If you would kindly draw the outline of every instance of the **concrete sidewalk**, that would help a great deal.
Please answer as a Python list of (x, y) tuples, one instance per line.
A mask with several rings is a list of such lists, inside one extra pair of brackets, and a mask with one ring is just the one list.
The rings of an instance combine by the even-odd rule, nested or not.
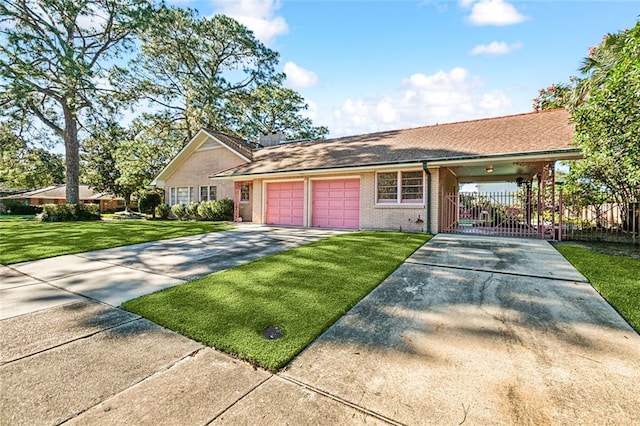
[[(636, 387), (640, 380), (640, 337), (547, 242), (440, 235), (435, 237), (280, 372), (275, 376), (112, 306), (83, 298), (0, 321), (0, 424), (123, 424), (176, 425), (207, 424), (553, 424), (638, 424), (640, 400)], [(155, 262), (161, 250), (146, 258), (145, 250), (122, 249), (123, 257), (112, 251), (79, 255), (80, 259), (138, 272), (178, 280), (187, 269), (168, 275), (161, 273), (166, 266)], [(267, 230), (267, 234), (285, 246), (321, 237), (303, 230)], [(48, 271), (33, 269), (33, 274), (59, 276), (67, 267), (53, 262)], [(168, 257), (199, 252), (197, 239), (182, 252), (178, 243)], [(0, 294), (15, 287), (21, 278), (8, 273)], [(80, 282), (88, 263), (77, 261), (78, 273), (57, 280), (74, 278)], [(204, 256), (202, 265), (215, 263), (215, 256)], [(38, 281), (22, 285), (37, 289)], [(214, 252), (215, 242), (204, 245)]]
[(186, 281), (286, 250), (318, 239), (345, 232), (333, 230), (282, 228), (248, 224), (241, 224), (232, 230), (152, 242), (15, 264), (8, 266), (0, 265), (0, 320), (76, 301), (88, 299), (116, 306), (127, 300), (180, 284)]

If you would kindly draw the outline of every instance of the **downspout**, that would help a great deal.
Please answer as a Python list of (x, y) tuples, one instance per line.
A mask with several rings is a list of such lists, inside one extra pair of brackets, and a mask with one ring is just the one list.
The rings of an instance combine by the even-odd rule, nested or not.
[(431, 223), (431, 174), (427, 167), (427, 161), (422, 161), (423, 169), (427, 176), (427, 198), (425, 212), (425, 219), (426, 217), (425, 224), (426, 222), (425, 228), (425, 232), (430, 235), (431, 231), (430, 227)]

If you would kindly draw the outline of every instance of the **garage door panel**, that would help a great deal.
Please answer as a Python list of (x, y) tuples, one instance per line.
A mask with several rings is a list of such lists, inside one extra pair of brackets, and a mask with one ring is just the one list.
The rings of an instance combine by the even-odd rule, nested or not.
[(359, 179), (314, 181), (312, 187), (312, 226), (354, 229), (359, 228), (360, 183)]
[(279, 183), (266, 183), (267, 193), (267, 209), (266, 219), (267, 224), (303, 226), (304, 217), (304, 187), (303, 182), (283, 182)]

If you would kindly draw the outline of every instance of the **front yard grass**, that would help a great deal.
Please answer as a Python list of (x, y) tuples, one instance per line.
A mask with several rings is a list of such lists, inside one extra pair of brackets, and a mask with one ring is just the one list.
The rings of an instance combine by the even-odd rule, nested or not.
[[(620, 254), (624, 250), (617, 250), (615, 254), (602, 253), (603, 249), (611, 250), (605, 245), (583, 243), (579, 245), (568, 243), (557, 244), (557, 249), (566, 258), (590, 281), (593, 286), (631, 325), (636, 331), (640, 332), (640, 260), (631, 253), (627, 255)], [(630, 252), (634, 249), (629, 247)]]
[[(125, 302), (123, 308), (204, 344), (224, 351), (273, 371), (282, 367), (401, 265), (403, 261), (431, 237), (424, 234), (389, 232), (356, 232), (328, 238), (228, 270), (223, 271), (171, 288)], [(269, 326), (279, 326), (284, 332), (283, 338), (275, 340), (265, 340), (260, 333)]]
[(225, 230), (232, 227), (222, 223), (208, 222), (150, 221), (133, 220), (43, 223), (32, 221), (7, 220), (0, 222), (0, 263), (8, 264), (57, 256), (165, 239)]

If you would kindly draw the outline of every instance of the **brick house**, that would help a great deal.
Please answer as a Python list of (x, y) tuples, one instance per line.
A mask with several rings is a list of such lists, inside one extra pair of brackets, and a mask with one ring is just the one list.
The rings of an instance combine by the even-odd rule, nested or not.
[[(21, 201), (28, 205), (61, 204), (66, 203), (66, 185), (55, 185), (46, 187), (4, 197), (2, 199), (16, 199)], [(120, 197), (116, 197), (109, 194), (95, 192), (86, 185), (79, 185), (79, 202), (82, 204), (98, 204), (101, 212), (116, 210), (120, 208), (124, 208), (124, 199)]]
[(240, 138), (202, 129), (151, 183), (165, 190), (166, 199), (172, 204), (228, 197), (234, 199), (236, 207), (235, 219), (262, 224), (357, 229), (398, 229), (438, 233), (443, 227), (444, 194), (456, 193), (460, 184), (495, 181), (530, 182), (534, 179), (543, 184), (553, 179), (553, 165), (557, 160), (582, 159), (582, 152), (572, 144), (574, 128), (565, 110), (554, 110), (360, 135), (326, 140), (276, 143), (266, 146), (248, 143)]

